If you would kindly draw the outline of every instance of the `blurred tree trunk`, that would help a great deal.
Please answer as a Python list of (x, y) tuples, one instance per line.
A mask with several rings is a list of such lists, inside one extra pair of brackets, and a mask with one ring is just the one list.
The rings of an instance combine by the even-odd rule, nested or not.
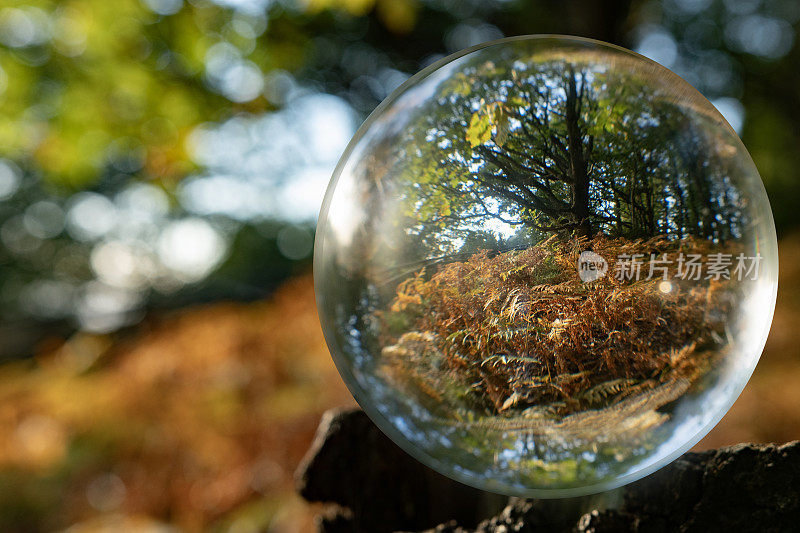
[(554, 11), (559, 12), (563, 15), (566, 27), (566, 31), (570, 34), (592, 38), (616, 44), (623, 44), (632, 2), (627, 0), (548, 0), (548, 3)]

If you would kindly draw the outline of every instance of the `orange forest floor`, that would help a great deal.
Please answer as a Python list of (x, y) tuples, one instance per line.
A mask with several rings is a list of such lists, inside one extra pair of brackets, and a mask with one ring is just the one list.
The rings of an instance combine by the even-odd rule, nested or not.
[[(616, 258), (644, 252), (659, 257), (677, 257), (679, 253), (709, 255), (712, 249), (707, 241), (654, 239), (643, 241), (598, 237), (589, 242), (550, 240), (521, 251), (516, 250), (492, 256), (485, 252), (474, 253), (467, 261), (445, 264), (429, 275), (425, 269), (401, 284), (389, 311), (377, 313), (384, 325), (384, 356), (390, 376), (413, 393), (455, 411), (470, 410), (487, 414), (509, 414), (531, 406), (545, 406), (556, 416), (613, 404), (626, 397), (681, 378), (691, 381), (703, 374), (724, 346), (729, 287), (735, 282), (724, 280), (678, 280), (674, 266), (658, 276), (627, 279), (615, 275)], [(575, 267), (580, 252), (589, 248), (612, 263), (607, 276), (585, 283), (578, 279)], [(646, 262), (639, 268), (647, 274), (650, 263)], [(663, 274), (676, 281), (663, 283)]]

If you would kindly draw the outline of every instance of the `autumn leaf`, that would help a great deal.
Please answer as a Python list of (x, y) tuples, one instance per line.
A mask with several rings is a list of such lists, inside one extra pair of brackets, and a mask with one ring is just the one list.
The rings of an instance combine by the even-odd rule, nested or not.
[(496, 133), (495, 136), (495, 142), (498, 146), (502, 147), (508, 137), (509, 127), (509, 122), (508, 115), (505, 110), (500, 104), (494, 107), (494, 124)]
[(493, 132), (495, 135), (495, 142), (498, 146), (502, 146), (505, 142), (508, 136), (509, 128), (509, 121), (507, 112), (501, 102), (494, 102), (487, 105), (482, 109), (474, 113), (471, 118), (469, 126), (467, 130), (466, 139), (470, 144), (472, 148), (488, 142), (492, 137)]
[(483, 144), (490, 140), (492, 132), (492, 126), (490, 117), (488, 113), (483, 114), (479, 111), (472, 114), (469, 126), (466, 133), (466, 139), (472, 148)]

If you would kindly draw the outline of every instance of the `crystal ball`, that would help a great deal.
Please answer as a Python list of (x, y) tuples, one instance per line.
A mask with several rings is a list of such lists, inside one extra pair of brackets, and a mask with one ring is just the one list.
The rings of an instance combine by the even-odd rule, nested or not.
[(667, 464), (700, 440), (730, 408), (755, 368), (771, 323), (777, 289), (777, 242), (772, 214), (760, 176), (742, 142), (714, 106), (680, 77), (651, 60), (616, 46), (579, 38), (536, 36), (492, 41), (443, 59), (408, 79), (370, 115), (352, 140), (335, 171), (323, 203), (317, 233), (314, 268), (319, 317), (334, 361), (355, 399), (382, 431), (417, 460), (456, 480), (492, 492), (532, 497), (569, 497), (603, 491), (631, 482)]

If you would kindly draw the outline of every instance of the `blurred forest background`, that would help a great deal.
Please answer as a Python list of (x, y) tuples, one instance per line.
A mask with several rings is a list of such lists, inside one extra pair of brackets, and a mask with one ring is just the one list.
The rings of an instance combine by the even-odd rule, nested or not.
[(781, 292), (771, 338), (756, 374), (736, 406), (700, 447), (747, 441), (783, 441), (800, 437), (800, 341), (796, 324), (800, 317), (800, 170), (800, 2), (787, 0), (0, 0), (0, 433), (0, 531), (308, 531), (313, 511), (293, 494), (292, 473), (311, 440), (320, 414), (328, 407), (352, 402), (330, 361), (316, 318), (310, 270), (315, 218), (332, 169), (356, 127), (377, 104), (411, 74), (447, 54), (490, 39), (519, 34), (560, 33), (593, 37), (635, 49), (679, 73), (708, 97), (741, 135), (764, 177), (781, 238)]

